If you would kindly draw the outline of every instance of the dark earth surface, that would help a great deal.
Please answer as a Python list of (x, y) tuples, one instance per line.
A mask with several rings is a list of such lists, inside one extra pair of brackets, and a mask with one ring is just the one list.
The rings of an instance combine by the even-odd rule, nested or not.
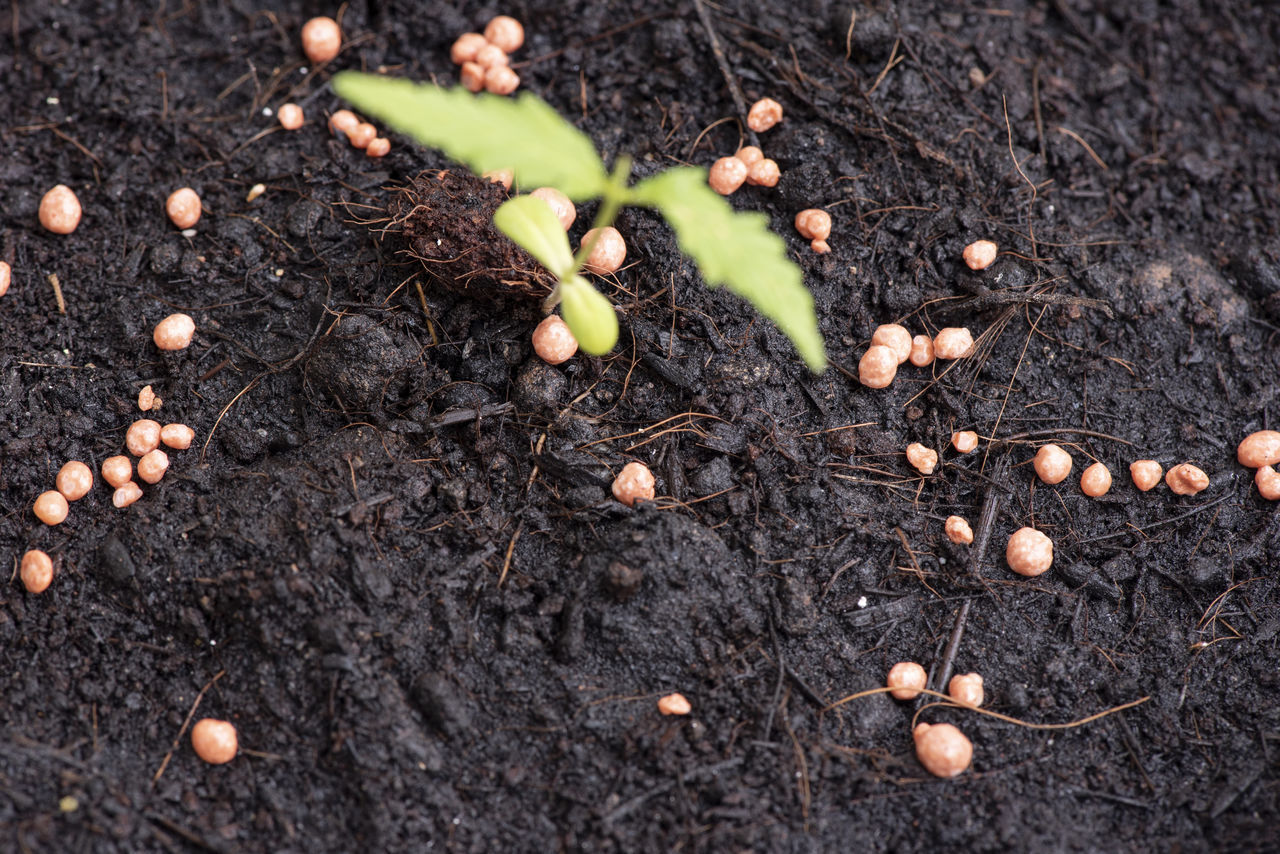
[[(341, 8), (345, 49), (326, 69), (308, 68), (296, 34), (326, 4), (13, 2), (0, 13), (0, 257), (14, 265), (13, 287), (0, 301), (0, 549), (15, 575), (0, 596), (0, 846), (9, 851), (369, 851), (1274, 850), (1280, 847), (1279, 519), (1234, 457), (1240, 438), (1277, 422), (1280, 367), (1280, 18), (1266, 3), (785, 3), (681, 3), (351, 4)], [(777, 189), (743, 188), (731, 203), (767, 213), (807, 276), (834, 367), (812, 376), (784, 337), (731, 294), (704, 289), (667, 228), (643, 210), (621, 215), (631, 265), (602, 287), (618, 306), (623, 337), (612, 355), (547, 367), (530, 353), (539, 302), (444, 290), (376, 224), (408, 180), (449, 163), (395, 135), (389, 157), (374, 161), (326, 133), (332, 70), (357, 67), (452, 84), (449, 43), (501, 11), (524, 20), (529, 38), (514, 60), (524, 83), (590, 134), (607, 158), (632, 153), (640, 176), (680, 162), (705, 166), (738, 146), (742, 115), (709, 37), (747, 103), (769, 94), (787, 117), (759, 141), (784, 172)], [(1037, 730), (954, 708), (927, 707), (920, 719), (957, 723), (975, 743), (973, 768), (953, 781), (934, 779), (915, 760), (910, 731), (917, 704), (874, 695), (828, 709), (902, 660), (985, 676), (988, 709), (1031, 723), (1068, 723), (1144, 697), (1145, 703), (1071, 729)], [(135, 506), (117, 511), (101, 482), (53, 529), (30, 511), (64, 461), (117, 455), (146, 383), (164, 400), (159, 420), (190, 423), (198, 438)], [(898, 320), (915, 332), (965, 325), (981, 336), (978, 355), (945, 370), (907, 368), (882, 392), (849, 378), (876, 324)], [(1198, 463), (1213, 483), (1194, 498), (1131, 486), (1128, 462)], [(242, 755), (217, 768), (195, 758), (185, 728), (192, 711), (236, 723)], [(1033, 580), (1011, 574), (1002, 556), (1008, 534), (1032, 523), (1056, 541), (1054, 569)], [(35, 220), (40, 195), (57, 182), (74, 187), (86, 212), (74, 235), (49, 235)], [(659, 500), (631, 511), (609, 497), (611, 475), (635, 458), (655, 470)], [(1027, 461), (1050, 439), (1074, 453), (1074, 475), (1056, 488), (1037, 483)], [(832, 253), (815, 256), (790, 225), (797, 210), (817, 205), (833, 213)], [(207, 212), (189, 239), (164, 218), (163, 198), (185, 184), (202, 194)], [(18, 557), (33, 546), (51, 553), (59, 572), (49, 592), (29, 596), (15, 577)], [(153, 323), (179, 309), (199, 324), (190, 349), (160, 354), (150, 341)], [(978, 519), (987, 508), (990, 545), (952, 546), (941, 533), (946, 515)], [(1093, 457), (1111, 466), (1116, 486), (1100, 501), (1082, 496), (1077, 475)], [(959, 260), (963, 246), (985, 236), (1003, 248), (992, 268), (973, 274)], [(943, 464), (921, 478), (902, 455), (913, 440), (939, 450)], [(289, 134), (264, 112), (294, 99), (309, 123)], [(677, 690), (692, 701), (690, 717), (660, 717), (655, 698)], [(982, 434), (979, 452), (960, 457), (946, 445), (955, 428)], [(48, 275), (58, 275), (67, 310), (59, 314)]]

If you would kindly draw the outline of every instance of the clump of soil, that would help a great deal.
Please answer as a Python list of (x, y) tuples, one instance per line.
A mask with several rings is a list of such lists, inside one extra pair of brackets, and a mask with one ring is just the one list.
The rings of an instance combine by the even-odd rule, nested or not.
[(402, 244), (401, 253), (421, 263), (426, 272), (444, 287), (473, 297), (496, 298), (512, 294), (544, 297), (550, 293), (555, 281), (535, 260), (493, 227), (493, 214), (508, 196), (502, 185), (458, 170), (423, 171), (392, 196), (388, 208), (389, 222), (371, 222), (380, 234), (389, 235)]

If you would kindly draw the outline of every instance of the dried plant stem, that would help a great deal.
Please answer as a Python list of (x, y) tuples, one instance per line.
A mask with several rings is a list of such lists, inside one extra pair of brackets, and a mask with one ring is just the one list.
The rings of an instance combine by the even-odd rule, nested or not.
[[(920, 713), (931, 707), (938, 706), (963, 709), (1026, 728), (1041, 730), (1063, 730), (1078, 727), (1095, 721), (1124, 710), (1135, 707), (1150, 700), (1150, 696), (1144, 696), (1138, 699), (1071, 722), (1058, 724), (1039, 724), (1024, 721), (985, 709), (956, 702), (947, 695), (930, 689), (920, 689), (920, 693), (939, 698), (942, 702), (928, 704), (917, 711), (912, 721), (913, 727)], [(823, 711), (830, 711), (854, 700), (895, 690), (886, 686), (854, 693), (830, 704)]]
[(48, 280), (53, 289), (59, 314), (66, 315), (66, 307), (58, 276), (55, 274), (49, 274)]

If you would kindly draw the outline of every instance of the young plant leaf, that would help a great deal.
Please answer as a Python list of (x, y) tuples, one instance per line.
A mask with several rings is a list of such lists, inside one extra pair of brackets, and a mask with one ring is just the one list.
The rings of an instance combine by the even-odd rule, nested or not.
[(591, 355), (603, 355), (613, 348), (618, 339), (618, 321), (613, 308), (609, 301), (581, 276), (575, 275), (560, 282), (561, 311), (563, 318), (578, 341), (580, 349)]
[(695, 260), (708, 286), (727, 285), (730, 290), (746, 299), (789, 337), (812, 372), (820, 373), (826, 365), (823, 340), (819, 331), (812, 297), (804, 285), (801, 269), (787, 257), (784, 240), (769, 230), (767, 217), (757, 212), (737, 212), (707, 185), (705, 169), (674, 168), (639, 182), (632, 189), (632, 201), (658, 209), (675, 230), (680, 249)]
[(542, 199), (526, 195), (509, 199), (498, 208), (493, 217), (494, 224), (505, 234), (524, 249), (560, 280), (568, 279), (576, 268), (572, 251), (564, 230), (549, 204)]
[(605, 168), (590, 139), (530, 91), (513, 98), (471, 93), (461, 88), (452, 89), (353, 71), (341, 71), (332, 79), (333, 90), (362, 112), (430, 147), (437, 148), (477, 173), (500, 168), (510, 168), (524, 187), (553, 186), (578, 201), (601, 195), (607, 180)]

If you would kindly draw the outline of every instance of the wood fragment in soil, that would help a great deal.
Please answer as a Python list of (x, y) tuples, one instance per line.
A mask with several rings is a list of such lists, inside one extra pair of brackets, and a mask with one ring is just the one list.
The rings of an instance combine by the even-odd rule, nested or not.
[(66, 307), (58, 276), (55, 274), (49, 274), (48, 280), (53, 289), (59, 314), (66, 315)]
[(972, 602), (972, 598), (966, 598), (957, 613), (947, 645), (941, 660), (935, 683), (940, 689), (945, 690), (949, 682), (953, 668), (955, 656), (959, 648)]
[(694, 0), (697, 13), (705, 31), (718, 67), (727, 84), (738, 115), (737, 119), (751, 145), (759, 146), (758, 137), (746, 124), (748, 109), (747, 104), (736, 78), (729, 67), (728, 62), (718, 37), (709, 13), (703, 0)]

